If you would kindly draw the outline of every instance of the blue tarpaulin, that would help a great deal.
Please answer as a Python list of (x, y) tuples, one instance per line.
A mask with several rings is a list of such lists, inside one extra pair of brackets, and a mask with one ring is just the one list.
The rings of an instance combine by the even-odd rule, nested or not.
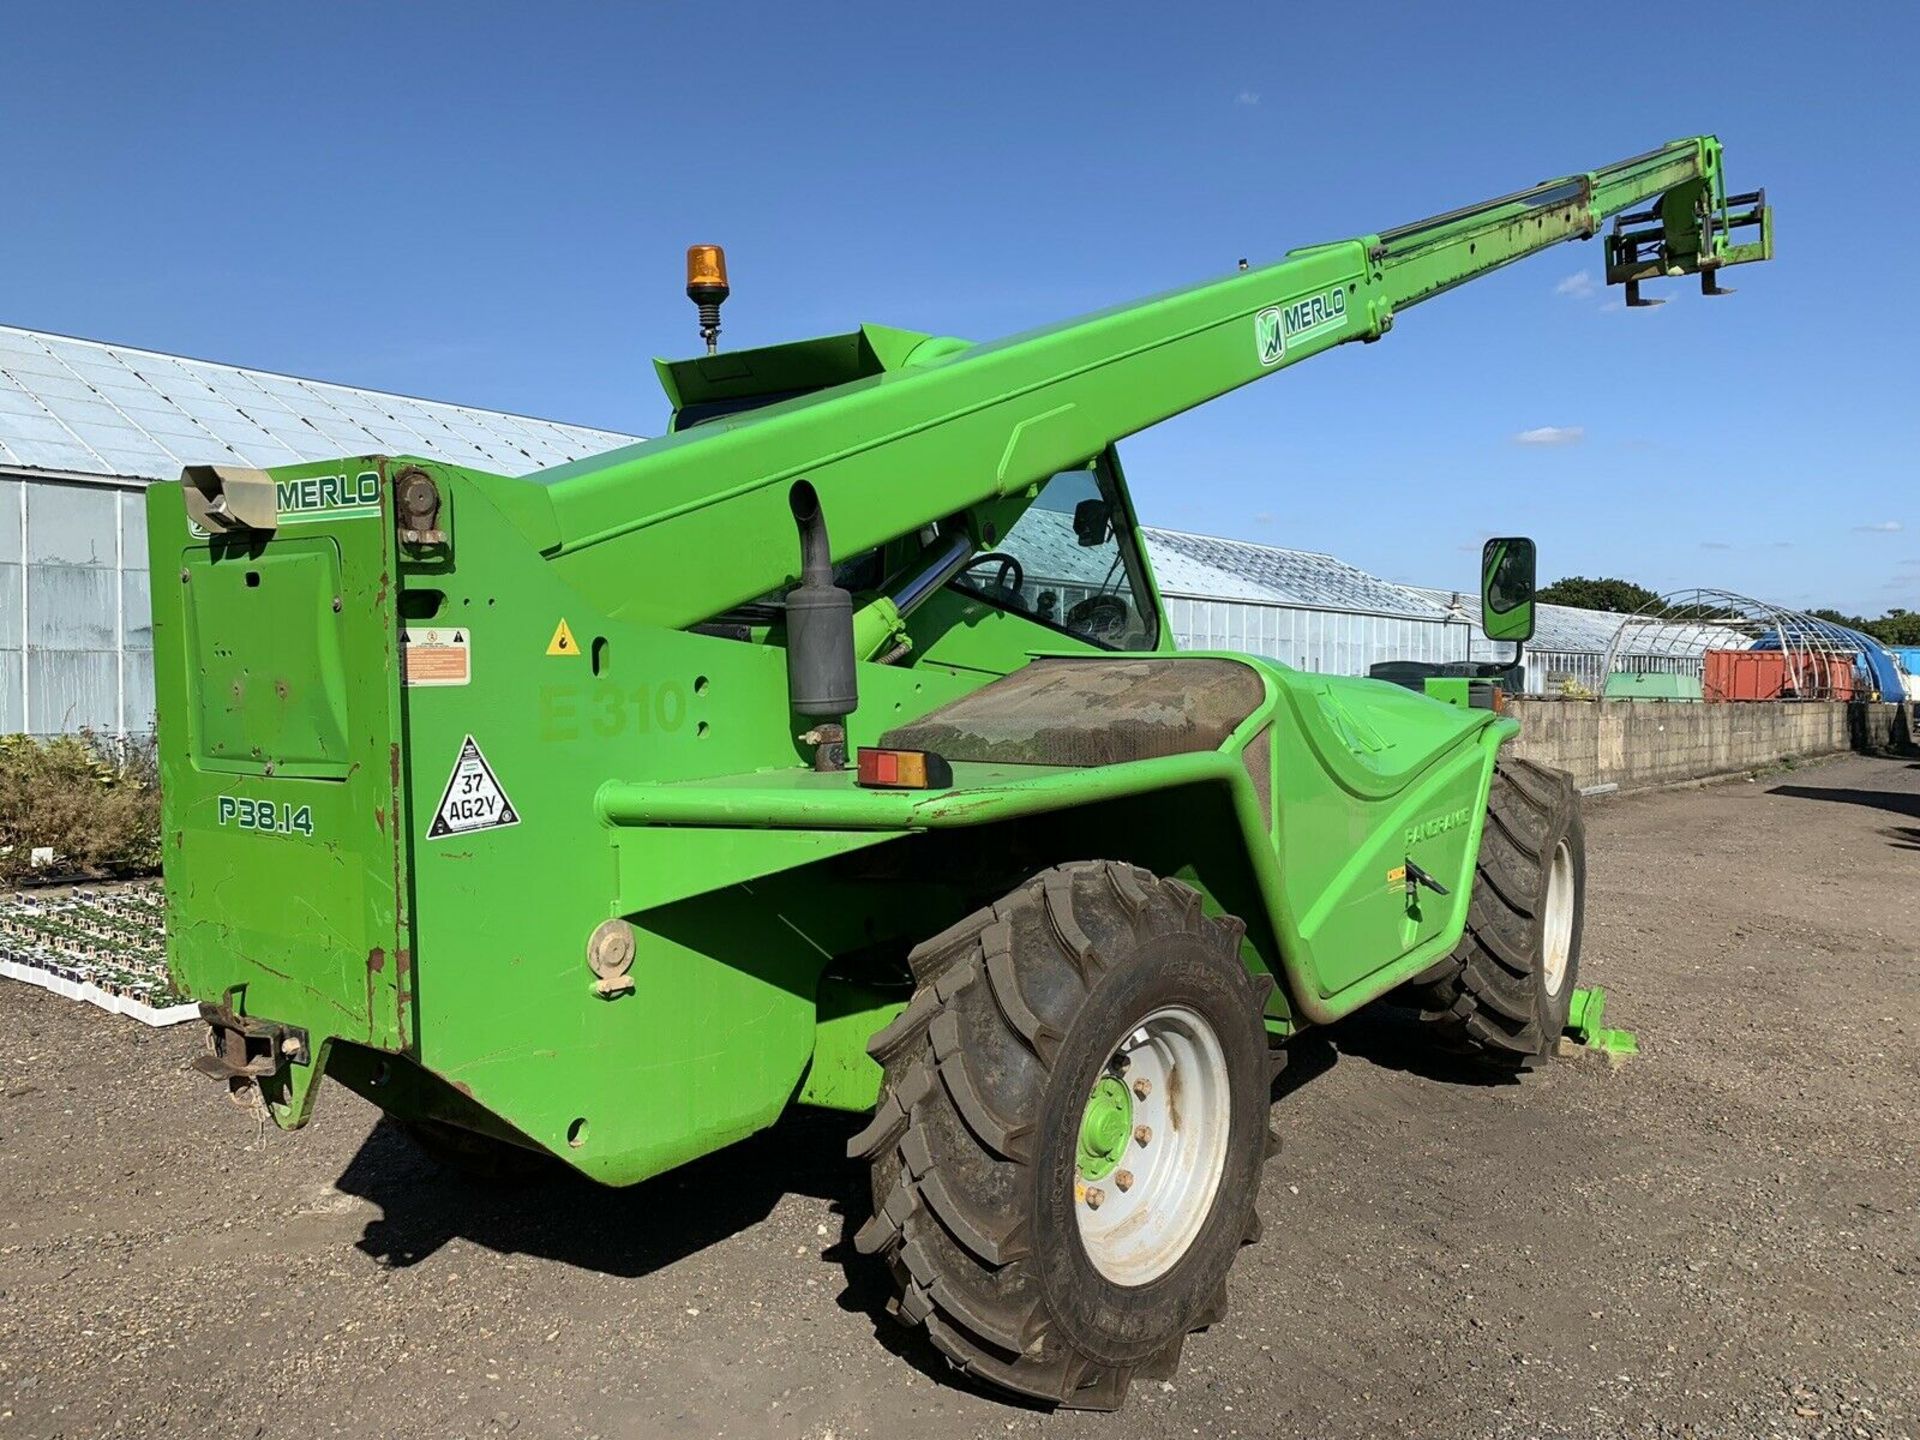
[(1756, 650), (1781, 650), (1781, 630), (1795, 650), (1854, 651), (1857, 683), (1866, 690), (1878, 693), (1882, 700), (1900, 702), (1908, 698), (1900, 669), (1888, 648), (1875, 638), (1859, 631), (1811, 616), (1800, 616), (1788, 619), (1780, 629), (1767, 631), (1750, 647)]

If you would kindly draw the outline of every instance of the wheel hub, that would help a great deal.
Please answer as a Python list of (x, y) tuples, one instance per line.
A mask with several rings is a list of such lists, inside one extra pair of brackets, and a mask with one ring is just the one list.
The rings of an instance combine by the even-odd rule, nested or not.
[(1094, 1182), (1103, 1179), (1114, 1170), (1125, 1153), (1132, 1129), (1132, 1096), (1125, 1083), (1114, 1075), (1108, 1073), (1095, 1085), (1085, 1108), (1078, 1141), (1077, 1170), (1083, 1181)]
[(1116, 1046), (1109, 1066), (1092, 1087), (1079, 1125), (1073, 1198), (1080, 1239), (1093, 1266), (1113, 1283), (1131, 1286), (1146, 1284), (1173, 1268), (1196, 1240), (1211, 1211), (1224, 1169), (1230, 1128), (1231, 1086), (1224, 1050), (1210, 1023), (1194, 1010), (1178, 1005), (1156, 1010), (1127, 1031)]

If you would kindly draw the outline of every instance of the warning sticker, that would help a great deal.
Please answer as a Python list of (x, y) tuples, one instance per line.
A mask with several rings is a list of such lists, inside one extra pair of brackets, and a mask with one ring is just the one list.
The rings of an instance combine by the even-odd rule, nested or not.
[(470, 734), (465, 739), (455, 766), (427, 834), (428, 839), (514, 825), (520, 818)]
[(469, 632), (462, 628), (408, 626), (403, 629), (402, 669), (404, 684), (408, 686), (463, 686), (470, 683), (471, 676)]
[(566, 620), (561, 618), (545, 653), (549, 656), (574, 656), (580, 653), (573, 634)]

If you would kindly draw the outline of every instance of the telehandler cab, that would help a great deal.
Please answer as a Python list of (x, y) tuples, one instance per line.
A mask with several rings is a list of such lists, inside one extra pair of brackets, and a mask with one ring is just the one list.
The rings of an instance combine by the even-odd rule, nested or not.
[[(1255, 1235), (1271, 1082), (1289, 1037), (1390, 994), (1411, 998), (1443, 1043), (1510, 1065), (1544, 1054), (1566, 1021), (1579, 961), (1584, 849), (1576, 795), (1565, 776), (1500, 755), (1517, 724), (1496, 710), (1228, 653), (1176, 653), (1114, 444), (1132, 432), (1346, 342), (1379, 340), (1406, 308), (1651, 202), (1609, 245), (1609, 280), (1700, 274), (1771, 255), (1771, 216), (1761, 196), (1726, 196), (1718, 141), (1704, 136), (1390, 231), (1294, 251), (1279, 262), (989, 345), (869, 325), (849, 334), (735, 353), (716, 348), (727, 275), (717, 247), (695, 247), (688, 274), (709, 353), (657, 367), (674, 412), (668, 435), (518, 480), (429, 460), (377, 455), (265, 472), (203, 465), (149, 492), (170, 968), (211, 1024), (204, 1070), (298, 1128), (325, 1073), (370, 1100), (446, 1160), (482, 1169), (545, 1153), (606, 1184), (633, 1184), (767, 1127), (795, 1104), (873, 1113), (850, 1149), (871, 1170), (873, 1210), (856, 1240), (897, 1282), (897, 1313), (971, 1376), (1047, 1403), (1115, 1407), (1135, 1376), (1168, 1373), (1188, 1332), (1219, 1317), (1236, 1251)], [(1488, 631), (1530, 634), (1531, 547), (1508, 546), (1486, 569)]]

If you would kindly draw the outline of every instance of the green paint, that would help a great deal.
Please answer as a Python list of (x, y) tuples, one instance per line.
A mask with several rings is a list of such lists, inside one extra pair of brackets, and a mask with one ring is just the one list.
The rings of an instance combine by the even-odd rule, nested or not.
[(1602, 987), (1577, 987), (1570, 1000), (1568, 1021), (1564, 1033), (1584, 1047), (1622, 1058), (1639, 1054), (1637, 1037), (1631, 1031), (1603, 1026), (1606, 994)]
[[(275, 480), (275, 497), (279, 528), (377, 517), (382, 511), (382, 478), (379, 469), (361, 470), (350, 475), (341, 473), (307, 474), (308, 466), (282, 470)], [(187, 532), (196, 539), (207, 540), (209, 532), (188, 521)]]
[(268, 834), (282, 834), (310, 837), (314, 834), (311, 805), (278, 804), (271, 800), (257, 800), (243, 796), (220, 795), (216, 802), (216, 823)]
[(1470, 678), (1453, 676), (1428, 676), (1423, 681), (1423, 692), (1427, 697), (1458, 708), (1470, 708), (1473, 682)]
[(1445, 813), (1418, 821), (1406, 830), (1406, 844), (1410, 847), (1422, 841), (1432, 839), (1458, 827), (1470, 825), (1474, 814), (1467, 806)]
[(1123, 1081), (1109, 1073), (1095, 1084), (1085, 1108), (1077, 1142), (1077, 1170), (1083, 1181), (1092, 1182), (1102, 1180), (1116, 1168), (1126, 1152), (1132, 1133), (1132, 1094)]
[(871, 1107), (882, 1079), (880, 1069), (867, 1052), (867, 1041), (900, 1013), (905, 1004), (905, 995), (889, 996), (831, 975), (822, 978), (816, 1000), (816, 1028), (811, 1060), (799, 1098), (800, 1104), (859, 1112)]
[[(1514, 722), (1393, 687), (1250, 660), (1261, 699), (1216, 750), (1089, 768), (954, 763), (954, 786), (935, 792), (861, 791), (846, 773), (815, 773), (788, 698), (780, 595), (799, 570), (788, 490), (802, 476), (817, 488), (857, 615), (859, 705), (846, 724), (855, 746), (1049, 653), (1092, 654), (1110, 643), (1167, 653), (1172, 640), (1114, 443), (1128, 434), (1340, 343), (1381, 337), (1403, 309), (1717, 171), (1718, 143), (1704, 138), (1412, 226), (1293, 252), (1278, 263), (989, 345), (868, 326), (847, 335), (662, 364), (676, 420), (665, 437), (519, 480), (423, 461), (377, 458), (277, 470), (285, 529), (210, 539), (189, 534), (177, 483), (149, 490), (170, 966), (182, 992), (308, 1030), (315, 1056), (271, 1085), (275, 1119), (299, 1125), (327, 1068), (392, 1113), (434, 1115), (544, 1147), (597, 1180), (632, 1183), (767, 1127), (795, 1102), (858, 1110), (874, 1103), (880, 1077), (863, 1046), (912, 993), (905, 952), (1047, 864), (1100, 854), (1185, 880), (1246, 925), (1243, 963), (1277, 977), (1266, 1023), (1275, 1036), (1337, 1019), (1429, 968), (1461, 936), (1494, 758)], [(396, 656), (401, 625), (426, 622), (465, 629), (474, 657), (468, 685), (401, 687)], [(428, 835), (469, 736), (520, 823)], [(445, 545), (401, 546), (392, 514), (392, 478), (417, 465), (441, 488)], [(599, 994), (585, 956), (595, 927), (616, 916), (633, 927), (632, 991)], [(981, 565), (916, 606), (896, 603), (922, 568), (960, 543)], [(1037, 583), (1015, 603), (993, 589), (989, 553), (1018, 549)], [(1390, 876), (1410, 859), (1451, 889), (1412, 908)], [(1081, 1134), (1104, 1164), (1112, 1121), (1105, 1113)], [(563, 619), (579, 653), (546, 653)]]
[(378, 516), (381, 506), (381, 479), (377, 469), (351, 475), (331, 474), (277, 480), (275, 490), (281, 525), (286, 525)]

